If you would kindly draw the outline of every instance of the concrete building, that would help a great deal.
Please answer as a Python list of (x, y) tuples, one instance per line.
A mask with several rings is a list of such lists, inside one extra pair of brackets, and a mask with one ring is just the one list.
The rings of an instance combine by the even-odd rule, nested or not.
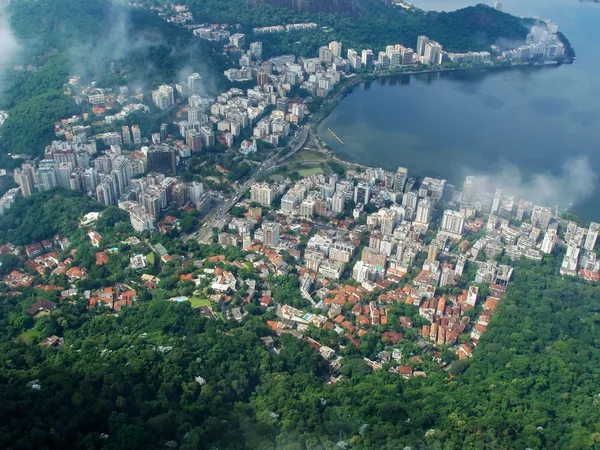
[(387, 257), (386, 255), (378, 250), (366, 246), (363, 250), (361, 257), (361, 261), (368, 264), (384, 268), (386, 267)]
[(307, 218), (311, 218), (314, 216), (315, 212), (316, 202), (312, 199), (308, 199), (304, 200), (300, 205), (299, 213), (301, 217)]
[(408, 177), (408, 173), (407, 169), (403, 167), (399, 167), (394, 177), (393, 186), (393, 190), (396, 192), (404, 192), (404, 188), (405, 188)]
[(162, 110), (166, 110), (175, 103), (174, 96), (174, 90), (171, 86), (167, 85), (162, 85), (157, 89), (152, 92), (152, 97), (153, 101), (158, 108)]
[(204, 192), (204, 188), (202, 183), (197, 181), (195, 181), (189, 184), (189, 193), (190, 201), (195, 205), (197, 205)]
[(500, 189), (496, 189), (495, 192), (492, 203), (490, 213), (493, 214), (497, 214), (500, 208), (502, 199), (502, 190)]
[(428, 41), (425, 46), (423, 57), (423, 64), (442, 64), (442, 46), (438, 42), (432, 41)]
[(334, 58), (337, 57), (341, 57), (342, 53), (342, 43), (337, 41), (331, 41), (328, 46)]
[(273, 202), (275, 193), (272, 187), (266, 183), (256, 183), (251, 186), (251, 202), (259, 203), (265, 206), (271, 206), (272, 202)]
[(30, 197), (34, 191), (34, 182), (32, 174), (29, 170), (19, 169), (15, 169), (14, 174), (14, 178), (15, 182), (20, 186), (21, 192), (24, 197)]
[(261, 227), (263, 234), (263, 243), (268, 246), (274, 247), (278, 246), (280, 237), (280, 227), (279, 223), (273, 222), (264, 222)]
[(73, 170), (73, 165), (69, 162), (64, 162), (58, 164), (55, 168), (56, 173), (57, 185), (65, 189), (70, 189), (70, 176)]
[(549, 229), (545, 234), (540, 248), (541, 252), (547, 254), (551, 254), (555, 244), (557, 240), (557, 232), (553, 229)]
[(422, 181), (419, 190), (419, 197), (430, 197), (434, 201), (439, 201), (443, 196), (445, 189), (446, 180), (442, 179), (438, 179), (429, 177), (425, 177)]
[(579, 260), (580, 248), (574, 245), (570, 245), (567, 247), (567, 251), (564, 257), (560, 270), (560, 275), (566, 275), (575, 276), (577, 273), (577, 268)]
[(44, 164), (44, 162), (49, 160), (45, 160), (40, 162), (40, 166), (36, 172), (36, 177), (38, 181), (38, 191), (45, 191), (50, 190), (56, 188), (58, 184), (57, 181), (55, 166), (52, 162), (48, 162)]
[(396, 225), (397, 221), (397, 213), (393, 210), (380, 210), (380, 225), (381, 233), (385, 235), (392, 234)]
[(129, 201), (124, 202), (119, 202), (118, 207), (128, 212), (130, 216), (130, 222), (132, 226), (136, 232), (140, 233), (144, 231), (151, 231), (155, 230), (155, 221), (153, 217), (148, 214), (144, 210), (139, 204)]
[(186, 143), (190, 148), (192, 152), (201, 152), (203, 145), (203, 138), (202, 134), (198, 131), (193, 129), (187, 131), (186, 136)]
[(123, 126), (122, 129), (122, 141), (124, 146), (128, 147), (130, 146), (132, 142), (130, 128), (127, 126)]
[(543, 207), (536, 205), (533, 209), (531, 217), (531, 226), (539, 228), (542, 230), (546, 230), (548, 227), (553, 216), (551, 209), (547, 207)]
[(202, 84), (202, 78), (198, 73), (194, 73), (189, 76), (188, 77), (187, 82), (188, 80), (188, 87), (190, 94), (196, 94), (201, 92)]
[(465, 214), (457, 211), (449, 210), (445, 210), (443, 216), (441, 227), (441, 231), (455, 238), (460, 239), (464, 230), (465, 220)]
[(151, 172), (156, 172), (165, 174), (175, 176), (177, 172), (177, 165), (175, 149), (163, 144), (151, 147), (148, 151), (147, 155), (148, 165), (148, 170)]
[(354, 252), (355, 247), (350, 244), (340, 243), (342, 242), (337, 242), (332, 245), (329, 251), (329, 259), (333, 261), (344, 263), (348, 263), (351, 259)]
[(141, 145), (142, 143), (142, 138), (141, 131), (138, 125), (134, 124), (131, 128), (132, 135), (133, 139), (133, 143), (136, 145)]
[(366, 49), (362, 51), (362, 53), (361, 62), (363, 67), (368, 71), (372, 71), (374, 66), (374, 56), (373, 51), (369, 49)]
[(598, 223), (592, 222), (589, 227), (585, 241), (584, 245), (584, 249), (589, 251), (593, 251), (594, 247), (595, 247), (598, 235), (598, 231), (600, 226)]
[(370, 199), (370, 186), (366, 183), (359, 183), (354, 189), (354, 201), (356, 204), (360, 203), (367, 204)]
[(331, 205), (332, 212), (337, 213), (342, 213), (344, 211), (345, 197), (343, 193), (337, 192), (332, 196), (332, 207)]
[(433, 203), (430, 197), (425, 197), (420, 200), (417, 207), (415, 219), (415, 223), (427, 225), (430, 223), (433, 210)]
[(424, 35), (420, 35), (419, 37), (418, 35), (417, 46), (417, 53), (419, 56), (423, 56), (425, 52), (425, 45), (429, 42), (429, 38), (428, 37)]
[(250, 43), (250, 53), (255, 59), (259, 60), (262, 58), (262, 54), (263, 50), (262, 42), (258, 41), (260, 42), (254, 42)]

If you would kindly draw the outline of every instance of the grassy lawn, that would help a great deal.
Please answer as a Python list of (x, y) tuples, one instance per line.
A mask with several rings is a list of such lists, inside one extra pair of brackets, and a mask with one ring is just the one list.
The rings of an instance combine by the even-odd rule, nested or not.
[(322, 174), (323, 170), (319, 167), (313, 167), (315, 168), (310, 168), (298, 170), (298, 173), (303, 177), (308, 177), (314, 175)]
[(21, 342), (28, 344), (32, 344), (35, 341), (40, 339), (38, 333), (35, 329), (31, 329), (20, 334), (17, 339)]
[(212, 304), (210, 300), (197, 297), (191, 297), (190, 300), (191, 305), (194, 309), (195, 308), (202, 306), (211, 306)]
[(146, 258), (149, 265), (154, 265), (155, 263), (155, 256), (153, 252), (150, 252), (147, 256), (146, 254)]
[(315, 161), (325, 161), (329, 159), (324, 155), (322, 153), (311, 150), (301, 150), (291, 158), (290, 162)]

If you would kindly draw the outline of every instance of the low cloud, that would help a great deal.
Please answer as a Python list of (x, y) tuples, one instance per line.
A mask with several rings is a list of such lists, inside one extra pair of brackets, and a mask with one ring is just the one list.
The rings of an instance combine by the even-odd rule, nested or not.
[(591, 196), (595, 190), (597, 175), (592, 169), (586, 156), (568, 160), (564, 163), (559, 174), (543, 173), (525, 174), (515, 165), (504, 165), (502, 172), (478, 175), (475, 179), (475, 190), (481, 192), (494, 192), (497, 188), (502, 189), (504, 195), (513, 196), (517, 199), (524, 199), (545, 206), (553, 206), (558, 205), (563, 208), (569, 208)]
[[(9, 18), (0, 11), (0, 72), (2, 72), (11, 66), (18, 55), (20, 51), (21, 47), (11, 28)], [(0, 89), (2, 86), (2, 82), (0, 79)]]

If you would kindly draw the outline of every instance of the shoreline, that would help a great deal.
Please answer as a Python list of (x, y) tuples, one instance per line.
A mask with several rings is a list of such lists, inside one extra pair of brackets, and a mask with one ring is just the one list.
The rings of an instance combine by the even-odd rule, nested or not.
[[(361, 73), (352, 75), (346, 78), (340, 85), (337, 91), (324, 98), (324, 101), (320, 108), (315, 112), (309, 122), (312, 130), (318, 135), (317, 130), (323, 120), (325, 120), (338, 105), (339, 101), (343, 99), (358, 84), (365, 82), (372, 82), (383, 79), (390, 78), (395, 78), (405, 76), (442, 73), (461, 72), (492, 72), (506, 70), (541, 68), (552, 68), (559, 67), (563, 64), (572, 64), (572, 60), (568, 62), (563, 62), (555, 61), (543, 64), (533, 63), (511, 65), (470, 67), (448, 68), (440, 67), (433, 69), (425, 69), (413, 71), (401, 72), (395, 72), (387, 71), (383, 72)], [(323, 112), (326, 107), (328, 111)]]
[(356, 86), (362, 83), (371, 83), (380, 80), (392, 78), (398, 78), (406, 76), (448, 73), (459, 72), (496, 72), (514, 70), (518, 69), (523, 70), (528, 70), (559, 67), (563, 64), (570, 64), (574, 61), (570, 60), (569, 62), (563, 62), (555, 61), (543, 64), (533, 63), (510, 65), (469, 67), (449, 68), (440, 67), (432, 69), (426, 69), (396, 73), (388, 71), (382, 72), (362, 73), (350, 75), (340, 84), (337, 90), (326, 97), (324, 97), (324, 101), (320, 108), (312, 115), (308, 124), (315, 137), (322, 145), (318, 145), (324, 150), (328, 152), (337, 161), (357, 167), (370, 168), (375, 168), (377, 167), (347, 160), (343, 156), (330, 147), (320, 135), (318, 129), (323, 121), (336, 109), (340, 101), (353, 91)]

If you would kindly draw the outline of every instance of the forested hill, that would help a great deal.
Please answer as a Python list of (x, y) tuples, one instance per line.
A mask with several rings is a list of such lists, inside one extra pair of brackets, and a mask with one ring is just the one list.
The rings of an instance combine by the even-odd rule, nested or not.
[(1, 129), (0, 154), (6, 153), (39, 155), (54, 137), (53, 126), (55, 121), (83, 112), (64, 87), (70, 76), (79, 75), (85, 81), (98, 81), (98, 87), (110, 87), (127, 84), (147, 90), (161, 83), (174, 83), (183, 71), (201, 71), (205, 78), (215, 81), (213, 86), (217, 91), (223, 78), (224, 62), (222, 56), (208, 42), (196, 39), (190, 31), (166, 21), (149, 10), (129, 8), (109, 0), (21, 0), (8, 5), (8, 11), (12, 29), (21, 46), (19, 63), (36, 70), (10, 70), (4, 78), (0, 100), (0, 109), (8, 110), (9, 116)]
[(296, 54), (313, 56), (320, 46), (334, 39), (340, 40), (346, 48), (384, 50), (386, 45), (398, 43), (415, 48), (418, 35), (423, 34), (441, 43), (446, 50), (456, 52), (489, 50), (490, 45), (524, 41), (532, 23), (482, 4), (450, 12), (427, 12), (417, 9), (406, 10), (400, 7), (387, 5), (383, 2), (372, 0), (317, 0), (300, 2), (296, 0), (268, 0), (264, 2), (249, 2), (245, 0), (185, 0), (198, 20), (213, 23), (240, 23), (246, 33), (251, 33), (253, 27), (312, 21), (327, 29), (309, 30), (268, 36), (262, 35), (259, 39), (268, 42), (264, 51), (290, 51)]
[[(401, 449), (407, 446), (416, 449), (589, 449), (600, 444), (600, 286), (557, 275), (562, 254), (537, 263), (524, 261), (517, 264), (515, 277), (471, 360), (454, 361), (450, 373), (428, 364), (426, 378), (405, 379), (384, 369), (373, 372), (362, 358), (380, 341), (381, 334), (374, 329), (362, 338), (360, 347), (348, 346), (342, 361), (342, 379), (333, 385), (327, 384), (328, 365), (318, 352), (292, 335), (276, 336), (264, 323), (275, 318), (274, 312), (252, 307), (242, 323), (205, 319), (191, 309), (190, 304), (165, 301), (178, 290), (181, 272), (188, 269), (173, 266), (162, 271), (157, 289), (138, 288), (139, 302), (113, 316), (100, 309), (88, 309), (85, 299), (60, 302), (52, 312), (34, 321), (25, 311), (39, 297), (58, 302), (58, 292), (25, 288), (20, 296), (12, 295), (6, 285), (0, 285), (0, 449), (189, 449), (332, 450)], [(80, 264), (93, 260), (93, 250), (81, 230), (70, 235), (80, 249), (76, 257)], [(201, 258), (223, 249), (199, 246), (195, 241), (170, 243)], [(100, 285), (121, 273), (95, 268), (87, 285)], [(64, 345), (58, 349), (37, 344), (49, 335), (64, 336)], [(266, 351), (261, 338), (271, 335), (280, 353)], [(108, 240), (115, 223), (107, 221), (100, 230)], [(285, 283), (279, 283), (277, 295), (291, 295)], [(61, 231), (73, 229), (64, 223)], [(67, 207), (59, 215), (69, 215)], [(52, 226), (63, 223), (59, 217)]]

